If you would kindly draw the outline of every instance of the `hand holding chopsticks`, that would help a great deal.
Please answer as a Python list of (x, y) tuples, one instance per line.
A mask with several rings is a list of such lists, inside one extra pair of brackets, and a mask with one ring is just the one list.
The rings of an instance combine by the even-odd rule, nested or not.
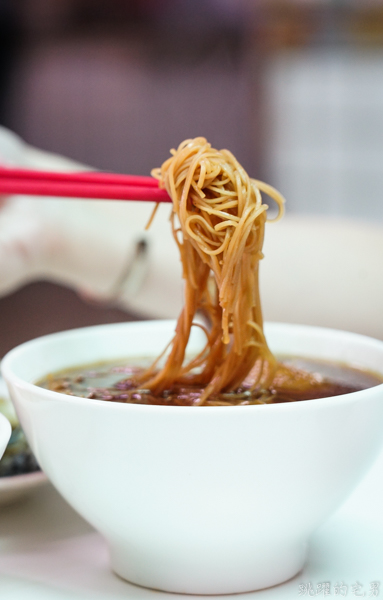
[(157, 180), (151, 177), (126, 175), (96, 172), (78, 172), (74, 173), (27, 170), (18, 168), (6, 168), (0, 167), (0, 194), (16, 194), (42, 196), (67, 197), (95, 199), (154, 201), (155, 202), (172, 202), (166, 190), (159, 188)]

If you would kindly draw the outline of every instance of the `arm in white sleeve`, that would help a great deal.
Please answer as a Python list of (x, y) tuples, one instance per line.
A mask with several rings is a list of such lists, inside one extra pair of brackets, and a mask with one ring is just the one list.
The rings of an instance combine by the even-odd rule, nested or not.
[[(31, 281), (39, 279), (50, 280), (73, 288), (81, 294), (101, 302), (112, 303), (152, 317), (173, 317), (177, 315), (182, 303), (181, 269), (177, 249), (170, 233), (169, 206), (161, 206), (150, 230), (145, 233), (145, 226), (150, 216), (153, 205), (148, 203), (27, 197), (23, 196), (7, 197), (0, 212), (0, 294), (5, 294)], [(7, 130), (0, 128), (0, 163), (44, 170), (83, 170), (88, 168), (64, 158), (38, 150), (27, 145)]]

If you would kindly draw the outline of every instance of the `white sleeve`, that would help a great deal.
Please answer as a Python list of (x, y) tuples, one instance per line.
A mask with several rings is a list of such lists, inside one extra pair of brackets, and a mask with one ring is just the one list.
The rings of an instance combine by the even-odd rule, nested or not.
[[(181, 269), (176, 246), (171, 235), (169, 219), (170, 206), (161, 206), (149, 231), (144, 231), (153, 207), (151, 203), (47, 198), (34, 198), (15, 196), (10, 198), (0, 215), (0, 273), (6, 269), (8, 280), (0, 290), (3, 294), (33, 279), (48, 279), (74, 288), (81, 294), (103, 302), (110, 302), (150, 317), (176, 317), (182, 305)], [(0, 127), (0, 159), (2, 163), (46, 170), (81, 170), (90, 168), (63, 157), (38, 150), (23, 143), (18, 137)], [(22, 240), (25, 251), (22, 260), (13, 260)], [(7, 238), (1, 248), (1, 234)], [(5, 266), (6, 262), (12, 265), (12, 273)]]

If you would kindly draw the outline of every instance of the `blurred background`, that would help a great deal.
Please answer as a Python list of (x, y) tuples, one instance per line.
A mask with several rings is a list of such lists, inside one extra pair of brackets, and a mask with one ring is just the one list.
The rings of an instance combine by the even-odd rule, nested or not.
[[(301, 215), (326, 215), (383, 223), (383, 1), (378, 0), (0, 0), (0, 123), (22, 136), (28, 143), (102, 169), (147, 175), (153, 166), (160, 166), (169, 149), (185, 138), (203, 135), (216, 147), (229, 147), (253, 177), (268, 180), (288, 197), (287, 213)], [(33, 284), (0, 302), (2, 338), (0, 354), (23, 339), (65, 327), (127, 319), (126, 313), (86, 306), (73, 293), (47, 283)], [(15, 328), (14, 316), (17, 306), (23, 325)], [(28, 304), (27, 316), (22, 307)]]

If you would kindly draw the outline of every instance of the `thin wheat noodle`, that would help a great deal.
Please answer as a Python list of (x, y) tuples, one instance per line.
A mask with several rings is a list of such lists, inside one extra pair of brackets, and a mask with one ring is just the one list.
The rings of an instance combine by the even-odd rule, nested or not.
[[(276, 370), (276, 361), (269, 349), (263, 331), (263, 322), (258, 289), (258, 269), (262, 251), (267, 205), (263, 203), (261, 191), (271, 197), (278, 205), (277, 221), (283, 214), (284, 198), (272, 186), (250, 178), (243, 168), (228, 150), (214, 150), (204, 137), (183, 141), (159, 169), (153, 170), (152, 175), (159, 179), (161, 187), (165, 187), (173, 201), (172, 231), (180, 252), (185, 282), (185, 303), (177, 322), (175, 335), (169, 346), (169, 351), (163, 367), (156, 371), (153, 366), (142, 374), (139, 384), (159, 395), (173, 385), (184, 381), (203, 390), (199, 404), (226, 405), (227, 401), (217, 395), (223, 392), (232, 392), (240, 387), (254, 366), (258, 365), (258, 374), (250, 389), (268, 390)], [(185, 361), (186, 348), (197, 311), (202, 311), (210, 323), (210, 330), (202, 327), (207, 337), (206, 347), (189, 363)], [(179, 221), (179, 228), (174, 217)]]

